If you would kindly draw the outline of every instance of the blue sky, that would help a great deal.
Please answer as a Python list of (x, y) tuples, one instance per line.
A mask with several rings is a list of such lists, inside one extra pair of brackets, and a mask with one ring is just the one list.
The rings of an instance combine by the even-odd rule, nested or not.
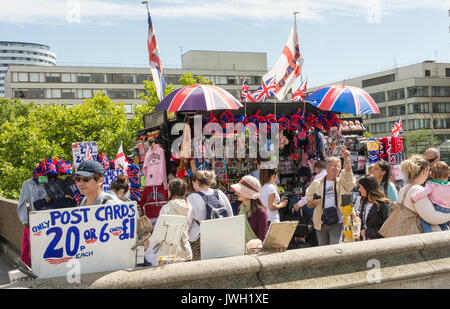
[[(150, 9), (158, 40), (163, 67), (181, 67), (180, 46), (184, 52), (191, 50), (215, 50), (267, 52), (268, 70), (274, 64), (287, 40), (293, 21), (293, 11), (301, 11), (297, 16), (297, 27), (301, 52), (304, 58), (303, 76), (307, 75), (309, 87), (392, 68), (396, 62), (399, 66), (426, 60), (434, 60), (450, 62), (450, 18), (448, 12), (450, 8), (450, 0), (269, 0), (162, 0), (150, 2)], [(147, 28), (146, 9), (141, 1), (93, 0), (0, 0), (2, 15), (0, 23), (0, 40), (35, 42), (49, 45), (56, 54), (58, 64), (102, 64), (148, 66), (148, 57), (146, 47)], [(298, 87), (300, 80), (293, 86)]]

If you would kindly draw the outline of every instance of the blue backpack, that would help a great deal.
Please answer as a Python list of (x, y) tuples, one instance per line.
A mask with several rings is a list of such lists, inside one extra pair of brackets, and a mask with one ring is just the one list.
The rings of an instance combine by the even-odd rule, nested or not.
[(214, 194), (212, 195), (206, 195), (202, 192), (195, 192), (200, 195), (204, 201), (206, 206), (206, 220), (221, 218), (229, 217), (230, 215), (228, 211), (225, 207), (220, 201), (219, 197), (218, 190), (214, 190)]

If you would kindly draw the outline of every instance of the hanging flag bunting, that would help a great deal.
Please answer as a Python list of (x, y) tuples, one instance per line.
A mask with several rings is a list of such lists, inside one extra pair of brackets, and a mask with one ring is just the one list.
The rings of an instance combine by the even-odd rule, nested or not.
[(280, 102), (285, 98), (295, 80), (300, 74), (303, 63), (303, 59), (300, 53), (295, 15), (294, 16), (294, 22), (287, 42), (280, 56), (274, 66), (262, 77), (265, 81), (274, 75), (277, 81), (275, 89), (275, 95)]
[(402, 122), (401, 117), (394, 123), (392, 130), (391, 135), (392, 133), (392, 137), (397, 137), (403, 133), (403, 126)]
[(305, 102), (307, 85), (307, 77), (305, 80), (297, 90), (292, 96), (292, 102)]
[(149, 28), (147, 42), (149, 57), (150, 71), (151, 69), (152, 76), (158, 97), (160, 101), (164, 98), (165, 82), (163, 75), (162, 68), (161, 60), (159, 54), (159, 48), (157, 42), (156, 36), (150, 15), (148, 12), (148, 22)]
[(255, 91), (248, 96), (251, 102), (264, 102), (268, 99), (266, 98), (273, 96), (275, 93), (276, 84), (276, 80), (275, 77), (272, 77), (267, 80), (263, 81), (263, 84)]

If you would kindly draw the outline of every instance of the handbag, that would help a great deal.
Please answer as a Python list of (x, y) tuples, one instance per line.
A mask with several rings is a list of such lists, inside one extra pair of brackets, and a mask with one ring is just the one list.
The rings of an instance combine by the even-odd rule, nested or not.
[(392, 211), (380, 229), (378, 233), (385, 238), (390, 237), (409, 235), (422, 233), (421, 224), (421, 219), (419, 215), (408, 208), (404, 206), (403, 202), (409, 190), (413, 186), (411, 185), (406, 191), (403, 198), (402, 202), (398, 203), (393, 203)]
[(335, 224), (339, 222), (339, 216), (338, 218), (337, 208), (333, 207), (331, 207), (323, 209), (322, 218), (322, 223), (327, 225), (331, 225)]

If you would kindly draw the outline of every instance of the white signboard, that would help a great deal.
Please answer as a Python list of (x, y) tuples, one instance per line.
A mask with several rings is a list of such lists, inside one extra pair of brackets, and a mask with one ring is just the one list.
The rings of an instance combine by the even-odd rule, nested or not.
[(245, 254), (245, 218), (243, 214), (239, 216), (234, 216), (225, 218), (201, 221), (200, 224), (200, 235), (201, 255), (201, 259), (211, 259), (223, 257), (243, 255)]
[(76, 167), (83, 162), (88, 159), (94, 160), (98, 157), (98, 153), (97, 142), (78, 142), (76, 143), (72, 143), (73, 161), (73, 166)]
[(126, 269), (134, 267), (136, 262), (136, 252), (130, 249), (136, 242), (136, 230), (138, 215), (136, 202), (128, 202), (120, 204), (102, 205), (30, 212), (30, 241), (32, 270), (40, 278), (49, 278), (66, 276), (73, 266), (78, 264), (80, 274)]

